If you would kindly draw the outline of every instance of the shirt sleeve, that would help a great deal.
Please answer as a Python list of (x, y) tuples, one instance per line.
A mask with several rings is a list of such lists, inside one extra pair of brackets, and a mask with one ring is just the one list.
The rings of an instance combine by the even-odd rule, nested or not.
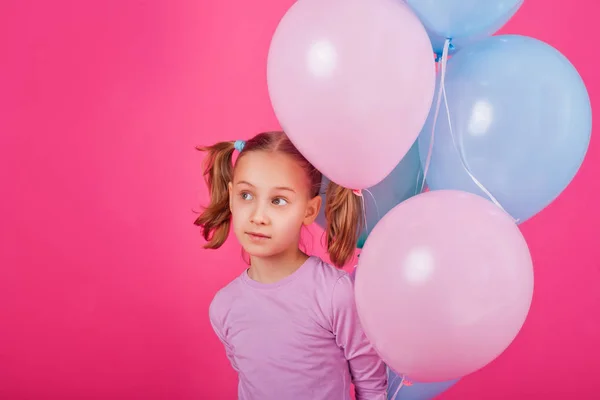
[(233, 349), (228, 342), (226, 338), (225, 330), (223, 322), (224, 317), (218, 313), (218, 307), (215, 303), (216, 298), (211, 304), (209, 308), (209, 317), (211, 325), (213, 329), (217, 336), (223, 344), (225, 348), (226, 355), (235, 371), (238, 372), (238, 368), (235, 361)]
[(387, 395), (387, 375), (385, 365), (373, 348), (363, 331), (357, 312), (354, 297), (354, 287), (350, 276), (346, 275), (337, 280), (333, 290), (332, 301), (333, 331), (336, 337), (336, 342), (344, 351), (345, 357), (348, 361), (349, 367), (356, 393), (356, 400), (385, 400)]

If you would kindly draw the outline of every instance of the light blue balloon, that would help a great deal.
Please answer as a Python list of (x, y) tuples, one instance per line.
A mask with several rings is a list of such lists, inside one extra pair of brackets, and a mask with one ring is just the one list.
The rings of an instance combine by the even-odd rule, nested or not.
[(445, 38), (452, 38), (452, 50), (459, 49), (489, 36), (496, 32), (517, 12), (524, 0), (405, 0), (420, 19), (429, 34), (434, 50), (438, 54), (442, 53)]
[(428, 383), (413, 382), (405, 383), (400, 387), (403, 378), (388, 367), (388, 400), (429, 400), (434, 398), (444, 392), (457, 383), (459, 379), (449, 381)]
[[(550, 204), (569, 184), (581, 166), (590, 141), (592, 116), (590, 101), (584, 82), (572, 64), (556, 49), (536, 39), (515, 35), (507, 35), (488, 38), (459, 52), (448, 61), (445, 84), (452, 128), (458, 148), (462, 149), (466, 163), (474, 176), (512, 216), (522, 222), (530, 218)], [(443, 99), (436, 127), (431, 163), (427, 175), (427, 184), (431, 190), (448, 189), (462, 190), (488, 197), (475, 184), (466, 172), (453, 142)], [(421, 161), (424, 166), (429, 147), (434, 111), (433, 107), (419, 139)]]
[[(356, 247), (361, 248), (369, 234), (379, 220), (389, 211), (401, 202), (421, 192), (419, 184), (422, 178), (421, 165), (419, 155), (418, 145), (416, 141), (404, 157), (390, 174), (382, 181), (368, 190), (371, 194), (363, 189), (363, 196), (365, 203), (367, 228), (362, 232)], [(321, 193), (323, 205), (316, 221), (321, 227), (325, 227), (324, 207), (326, 198), (325, 193), (329, 180), (325, 177), (323, 177)]]

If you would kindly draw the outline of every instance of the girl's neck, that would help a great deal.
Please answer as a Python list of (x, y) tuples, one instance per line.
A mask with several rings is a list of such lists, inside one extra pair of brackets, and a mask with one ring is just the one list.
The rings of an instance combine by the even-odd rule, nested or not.
[(248, 271), (249, 278), (258, 282), (268, 284), (275, 283), (289, 276), (301, 267), (308, 258), (308, 256), (297, 248), (292, 248), (290, 250), (272, 257), (255, 257), (251, 256), (251, 265)]

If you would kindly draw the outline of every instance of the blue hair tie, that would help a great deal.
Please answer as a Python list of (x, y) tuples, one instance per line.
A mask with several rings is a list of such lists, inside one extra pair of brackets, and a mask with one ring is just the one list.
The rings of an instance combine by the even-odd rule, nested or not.
[(236, 140), (234, 143), (234, 147), (238, 152), (242, 152), (243, 148), (244, 150), (245, 144), (246, 142), (243, 140)]

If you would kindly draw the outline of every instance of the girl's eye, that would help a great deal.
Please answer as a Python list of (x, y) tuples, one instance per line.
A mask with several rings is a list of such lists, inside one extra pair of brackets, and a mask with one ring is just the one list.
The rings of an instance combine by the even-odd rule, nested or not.
[(273, 204), (279, 206), (283, 206), (288, 204), (287, 200), (286, 200), (282, 198), (276, 198), (273, 200)]
[(250, 193), (246, 192), (242, 192), (241, 194), (241, 198), (244, 200), (252, 200), (252, 195)]

